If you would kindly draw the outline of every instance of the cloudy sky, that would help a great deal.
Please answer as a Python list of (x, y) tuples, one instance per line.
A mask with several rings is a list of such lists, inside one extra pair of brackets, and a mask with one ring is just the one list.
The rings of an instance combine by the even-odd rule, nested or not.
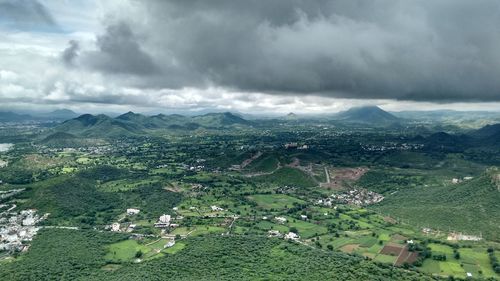
[(442, 0), (438, 1), (360, 0), (324, 1), (302, 0), (197, 0), (105, 0), (0, 0), (0, 109), (30, 109), (45, 110), (68, 108), (81, 112), (121, 112), (131, 110), (145, 112), (232, 111), (248, 113), (328, 113), (363, 104), (376, 104), (388, 110), (424, 110), (445, 108), (460, 110), (500, 110), (500, 0)]

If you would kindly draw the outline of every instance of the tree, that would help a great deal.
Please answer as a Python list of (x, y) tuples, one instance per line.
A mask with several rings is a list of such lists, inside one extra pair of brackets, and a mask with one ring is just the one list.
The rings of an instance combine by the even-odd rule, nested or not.
[(334, 249), (332, 245), (328, 244), (327, 247), (328, 250), (333, 251), (333, 249)]
[(142, 257), (143, 253), (141, 250), (138, 250), (135, 255), (136, 258), (138, 258)]
[(290, 227), (289, 231), (294, 233), (298, 234), (298, 229), (295, 227)]

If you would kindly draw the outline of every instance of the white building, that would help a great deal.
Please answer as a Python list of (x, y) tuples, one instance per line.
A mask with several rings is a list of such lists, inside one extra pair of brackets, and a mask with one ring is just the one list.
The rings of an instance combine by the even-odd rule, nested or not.
[(120, 223), (113, 223), (111, 226), (111, 231), (115, 232), (119, 232), (120, 230)]
[(224, 211), (224, 209), (214, 205), (211, 206), (212, 211)]
[(288, 240), (298, 240), (300, 238), (299, 235), (293, 232), (288, 232), (290, 233), (286, 234), (284, 238)]
[(127, 215), (135, 215), (139, 213), (141, 211), (138, 209), (130, 208), (128, 209), (127, 210)]
[(287, 220), (285, 217), (275, 217), (275, 220), (279, 223), (283, 224), (288, 221)]
[(171, 216), (166, 214), (165, 214), (161, 216), (160, 217), (157, 223), (155, 223), (155, 227), (163, 228), (171, 226), (170, 225)]
[(277, 230), (269, 230), (268, 233), (268, 237), (282, 237), (283, 235)]
[(23, 218), (22, 225), (25, 226), (31, 226), (35, 224), (35, 219), (30, 215), (31, 216), (27, 216), (24, 220)]
[(165, 214), (161, 216), (160, 215), (159, 222), (162, 223), (169, 223), (171, 219), (171, 216), (166, 214)]

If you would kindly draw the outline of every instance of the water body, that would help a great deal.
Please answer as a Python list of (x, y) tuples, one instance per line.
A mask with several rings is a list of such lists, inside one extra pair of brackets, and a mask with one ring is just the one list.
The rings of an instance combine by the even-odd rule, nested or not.
[(0, 152), (5, 152), (11, 149), (14, 145), (15, 144), (7, 143), (0, 143)]

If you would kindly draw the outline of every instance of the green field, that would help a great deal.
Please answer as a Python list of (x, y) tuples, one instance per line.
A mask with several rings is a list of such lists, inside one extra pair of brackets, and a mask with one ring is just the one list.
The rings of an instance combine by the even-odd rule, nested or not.
[(108, 249), (108, 253), (105, 255), (105, 259), (115, 262), (131, 261), (136, 258), (135, 254), (139, 251), (146, 255), (151, 249), (138, 243), (134, 240), (126, 240), (110, 245)]
[(282, 210), (293, 207), (295, 203), (296, 204), (303, 204), (304, 201), (287, 195), (281, 194), (256, 194), (258, 195), (253, 195), (248, 198), (256, 202), (259, 207), (269, 210), (273, 209), (278, 210)]

